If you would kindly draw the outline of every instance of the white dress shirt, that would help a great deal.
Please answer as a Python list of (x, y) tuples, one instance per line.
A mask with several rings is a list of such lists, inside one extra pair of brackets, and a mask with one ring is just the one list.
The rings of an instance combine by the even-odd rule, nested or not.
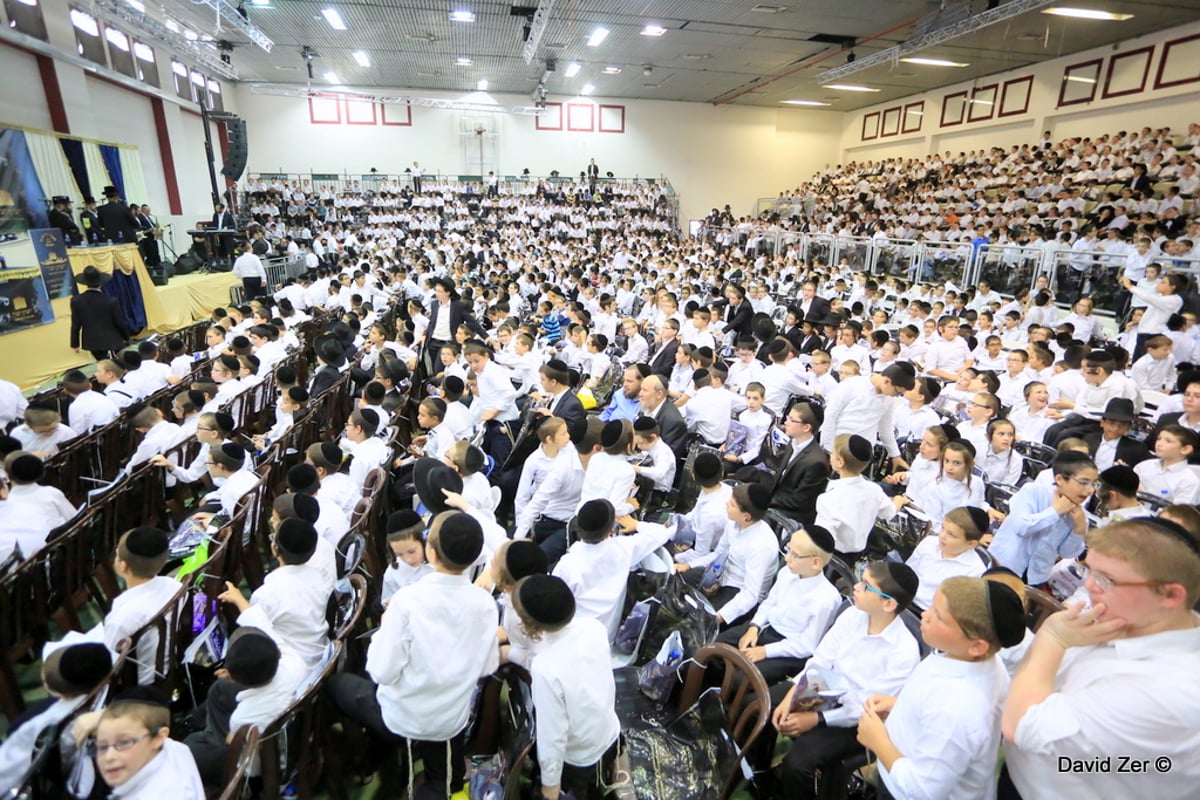
[[(1200, 764), (1194, 756), (1200, 749), (1200, 686), (1195, 679), (1200, 663), (1200, 618), (1194, 618), (1192, 627), (1068, 650), (1056, 677), (1054, 693), (1027, 710), (1016, 727), (1014, 742), (1004, 748), (1011, 778), (1025, 800), (1054, 800), (1071, 797), (1193, 797), (1200, 777)], [(1059, 765), (1062, 757), (1087, 763), (1101, 756), (1111, 757), (1109, 770), (1084, 772), (1063, 771)], [(1168, 771), (1157, 768), (1155, 758), (1167, 758)], [(1129, 763), (1146, 761), (1141, 772), (1129, 769)], [(1119, 758), (1130, 757), (1122, 773)]]
[(920, 441), (929, 427), (941, 424), (941, 418), (930, 405), (922, 405), (916, 411), (912, 410), (907, 400), (902, 397), (896, 397), (894, 401), (893, 421), (896, 433), (896, 438), (911, 441)]
[(981, 577), (985, 569), (984, 561), (974, 549), (968, 549), (954, 558), (944, 557), (938, 535), (929, 535), (922, 539), (915, 548), (905, 563), (916, 573), (919, 579), (919, 587), (913, 602), (922, 609), (931, 609), (935, 592), (946, 579), (959, 576), (972, 577)]
[[(855, 727), (862, 714), (863, 704), (871, 694), (897, 695), (920, 661), (919, 645), (913, 635), (899, 618), (895, 618), (878, 634), (869, 634), (869, 615), (851, 605), (840, 614), (822, 638), (804, 669), (819, 668), (826, 673), (835, 673), (845, 691), (838, 707), (823, 712), (826, 725), (840, 727)], [(798, 683), (804, 671), (795, 677)]]
[(90, 389), (75, 396), (68, 408), (68, 423), (71, 428), (82, 435), (111, 422), (117, 418), (120, 410), (110, 397)]
[(711, 553), (718, 544), (728, 522), (726, 511), (726, 505), (732, 493), (732, 487), (722, 482), (717, 484), (711, 492), (701, 488), (695, 507), (684, 517), (694, 534), (694, 540), (691, 548), (677, 554), (674, 560), (679, 563), (693, 564)]
[(607, 499), (613, 504), (616, 516), (620, 517), (632, 513), (633, 507), (629, 501), (634, 491), (636, 474), (633, 468), (623, 456), (616, 456), (603, 452), (598, 452), (591, 456), (584, 474), (577, 509), (589, 500), (598, 499)]
[(516, 526), (514, 538), (525, 538), (540, 515), (563, 523), (571, 518), (580, 504), (579, 499), (584, 479), (584, 471), (577, 452), (569, 446), (560, 449), (554, 459), (549, 459), (540, 447), (528, 458), (523, 466), (515, 501), (516, 515)]
[(329, 643), (326, 613), (331, 587), (315, 566), (306, 563), (293, 565), (283, 564), (267, 574), (262, 585), (250, 595), (250, 607), (239, 614), (237, 625), (264, 628), (264, 622), (278, 633), (281, 647), (289, 647), (301, 658), (308, 669), (316, 667), (322, 658)]
[(247, 468), (242, 468), (230, 475), (216, 492), (217, 496), (221, 505), (221, 513), (230, 517), (234, 515), (238, 501), (257, 486), (261, 479), (257, 474)]
[(358, 501), (362, 496), (362, 489), (348, 474), (339, 472), (325, 475), (321, 480), (318, 495), (322, 502), (328, 501), (342, 511), (344, 516), (349, 517), (353, 512)]
[(811, 396), (812, 392), (807, 382), (800, 377), (789, 367), (785, 364), (772, 363), (764, 368), (759, 379), (765, 388), (764, 405), (775, 414), (777, 418), (782, 418), (787, 411), (787, 401), (793, 395)]
[[(118, 644), (123, 640), (127, 639), (161, 613), (181, 587), (181, 583), (175, 579), (163, 576), (156, 576), (145, 583), (130, 587), (113, 599), (111, 608), (103, 621), (104, 644), (115, 653)], [(149, 630), (138, 643), (135, 655), (138, 667), (138, 685), (150, 685), (154, 682), (159, 638), (157, 630)]]
[(834, 537), (837, 552), (854, 553), (864, 550), (876, 519), (889, 520), (897, 513), (895, 505), (879, 486), (859, 475), (829, 481), (827, 488), (816, 500), (816, 524), (826, 528)]
[(1000, 716), (1010, 677), (996, 657), (977, 662), (960, 661), (935, 653), (918, 665), (901, 691), (885, 723), (891, 741), (903, 755), (889, 770), (880, 763), (879, 773), (886, 787), (897, 800), (913, 798), (944, 798), (948, 800), (992, 800), (996, 793), (996, 765), (1000, 741)]
[(11, 484), (7, 502), (2, 507), (16, 509), (24, 505), (28, 506), (26, 513), (31, 513), (50, 531), (74, 518), (78, 511), (60, 490), (54, 487), (37, 484)]
[(353, 458), (349, 467), (349, 476), (351, 480), (361, 492), (370, 471), (382, 465), (386, 465), (391, 460), (391, 451), (386, 442), (379, 438), (372, 436), (359, 443), (355, 444), (352, 452)]
[(697, 390), (695, 394), (684, 407), (687, 426), (690, 431), (698, 435), (708, 443), (719, 445), (724, 444), (727, 439), (733, 414), (745, 407), (745, 402), (741, 397), (726, 389), (707, 386)]
[(280, 656), (274, 677), (265, 686), (241, 690), (236, 696), (237, 704), (229, 719), (230, 730), (235, 731), (243, 725), (252, 725), (262, 732), (287, 710), (296, 695), (306, 689), (310, 668), (278, 633), (265, 629), (280, 648)]
[[(58, 699), (40, 713), (28, 719), (15, 731), (10, 729), (8, 736), (0, 746), (0, 791), (8, 792), (14, 791), (30, 768), (36, 749), (37, 741), (43, 731), (50, 729), (75, 714), (87, 698), (82, 695), (72, 699)], [(69, 734), (64, 731), (64, 738)]]
[(630, 535), (616, 534), (595, 543), (575, 541), (555, 566), (552, 573), (566, 582), (575, 596), (577, 617), (591, 617), (603, 624), (610, 640), (614, 637), (620, 624), (629, 572), (639, 563), (669, 539), (671, 532), (665, 525), (640, 521), (636, 532)]
[(1007, 451), (1000, 453), (994, 452), (991, 446), (987, 445), (982, 451), (982, 462), (980, 466), (990, 483), (997, 483), (1015, 486), (1018, 482), (1022, 473), (1024, 460), (1022, 456), (1010, 447)]
[(926, 373), (933, 373), (936, 369), (952, 374), (958, 373), (971, 358), (970, 349), (965, 339), (957, 336), (953, 339), (948, 341), (943, 338), (938, 339), (930, 345), (924, 357), (924, 368)]
[(580, 616), (577, 610), (576, 617), (561, 630), (545, 634), (543, 642), (531, 665), (532, 696), (536, 717), (537, 754), (543, 786), (560, 785), (563, 763), (583, 768), (597, 763), (620, 734), (620, 723), (615, 711), (615, 684), (610, 659), (610, 652), (604, 629), (596, 620)]
[(77, 437), (77, 433), (71, 428), (59, 422), (55, 429), (47, 433), (35, 433), (28, 425), (23, 424), (13, 429), (11, 435), (21, 442), (22, 450), (33, 453), (44, 453), (47, 457), (58, 452), (60, 446)]
[(1026, 404), (1013, 409), (1008, 416), (1008, 420), (1014, 424), (1017, 440), (1036, 442), (1042, 442), (1045, 432), (1054, 422), (1047, 414), (1047, 409), (1043, 409), (1035, 414), (1031, 412)]
[(861, 375), (843, 380), (827, 397), (825, 419), (820, 432), (820, 444), (826, 450), (831, 452), (837, 436), (843, 434), (857, 434), (872, 442), (881, 441), (890, 457), (899, 456), (899, 450), (895, 438), (893, 419), (895, 404), (887, 397), (878, 393), (871, 381), (871, 376)]
[(22, 418), (28, 405), (19, 387), (8, 381), (0, 379), (0, 429), (5, 428), (14, 421)]
[(133, 454), (127, 462), (127, 469), (131, 470), (143, 463), (150, 460), (152, 456), (167, 452), (187, 438), (178, 424), (162, 421), (149, 428)]
[(1165, 468), (1162, 459), (1158, 458), (1141, 462), (1133, 468), (1140, 479), (1140, 491), (1167, 498), (1173, 504), (1200, 504), (1200, 478), (1195, 470), (1185, 460)]
[(724, 621), (731, 621), (751, 612), (768, 593), (778, 568), (779, 552), (778, 540), (767, 522), (760, 520), (743, 529), (732, 521), (727, 522), (726, 528), (714, 552), (690, 562), (696, 567), (705, 567), (714, 562), (721, 564), (720, 585), (738, 588), (738, 593), (718, 610)]
[[(435, 572), (396, 592), (368, 648), (366, 671), (378, 685), (377, 696), (383, 720), (389, 730), (404, 738), (431, 741), (446, 741), (462, 731), (470, 719), (472, 698), (479, 679), (494, 672), (498, 665), (497, 608), (489, 594), (464, 576)], [(453, 669), (447, 669), (447, 658), (453, 658)]]
[(760, 629), (769, 625), (774, 631), (782, 636), (782, 640), (764, 646), (766, 658), (807, 658), (812, 654), (828, 626), (833, 614), (841, 604), (843, 597), (823, 573), (803, 579), (786, 567), (779, 570), (773, 586), (752, 617), (751, 623)]
[(160, 751), (133, 776), (122, 785), (113, 789), (110, 797), (114, 800), (159, 800), (168, 796), (174, 800), (205, 800), (206, 794), (191, 750), (183, 742), (167, 739)]

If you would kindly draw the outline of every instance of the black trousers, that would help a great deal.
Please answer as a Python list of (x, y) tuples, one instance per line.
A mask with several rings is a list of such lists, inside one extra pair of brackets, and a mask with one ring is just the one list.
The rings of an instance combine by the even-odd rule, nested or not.
[(223, 783), (224, 765), (228, 751), (227, 738), (230, 731), (230, 718), (237, 705), (236, 695), (245, 688), (239, 684), (221, 678), (215, 682), (209, 690), (205, 703), (206, 715), (206, 726), (204, 730), (193, 733), (185, 739), (185, 743), (191, 751), (206, 789), (219, 791)]
[(569, 791), (576, 800), (603, 800), (606, 795), (603, 787), (609, 782), (613, 764), (617, 754), (619, 737), (605, 753), (598, 762), (585, 766), (577, 766), (565, 763), (563, 764), (560, 787), (563, 792)]
[(842, 760), (862, 750), (862, 746), (857, 741), (857, 725), (848, 727), (830, 726), (811, 730), (794, 739), (780, 767), (781, 796), (789, 798), (817, 798), (821, 796), (817, 784), (817, 769), (828, 776)]
[(248, 301), (262, 294), (263, 284), (262, 279), (257, 277), (248, 277), (242, 279), (244, 298)]
[(377, 698), (377, 685), (365, 677), (345, 672), (334, 675), (328, 682), (327, 693), (337, 711), (365, 728), (374, 746), (383, 750), (389, 757), (398, 746), (411, 754), (411, 763), (406, 760), (405, 769), (411, 770), (416, 759), (420, 759), (424, 767), (424, 782), (414, 792), (413, 800), (443, 800), (462, 787), (466, 774), (464, 750), (465, 732), (460, 732), (447, 741), (406, 740), (386, 727)]
[[(719, 614), (724, 605), (731, 601), (740, 591), (739, 587), (729, 586), (722, 586), (707, 596), (709, 601)], [(704, 575), (705, 569), (697, 567), (682, 573), (685, 581), (689, 584), (698, 588)], [(721, 630), (726, 630), (731, 627), (745, 623), (751, 619), (754, 609), (733, 620), (725, 620), (721, 626)]]
[(96, 361), (107, 359), (110, 359), (115, 351), (107, 350), (90, 350), (89, 352)]
[[(757, 661), (755, 665), (763, 676), (768, 686), (789, 680), (803, 669), (807, 658), (775, 657)], [(736, 649), (740, 639), (747, 631), (750, 626), (748, 622), (743, 624), (727, 628), (718, 636), (717, 641), (728, 644)], [(763, 646), (783, 641), (784, 637), (768, 625), (759, 630), (758, 645)]]
[(534, 542), (540, 547), (547, 557), (550, 571), (566, 551), (568, 546), (567, 535), (567, 522), (540, 516), (534, 523), (531, 531)]

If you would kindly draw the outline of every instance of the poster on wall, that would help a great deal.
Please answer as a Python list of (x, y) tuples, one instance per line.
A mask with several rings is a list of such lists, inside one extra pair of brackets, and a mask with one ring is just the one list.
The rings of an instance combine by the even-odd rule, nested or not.
[(61, 230), (54, 228), (34, 229), (30, 232), (36, 256), (44, 281), (48, 297), (52, 300), (71, 296), (72, 291), (72, 283), (70, 279), (69, 262), (66, 247)]
[(0, 270), (0, 335), (36, 326), (54, 322), (54, 316), (40, 267)]
[(40, 182), (36, 174), (23, 131), (11, 129), (0, 129), (0, 241), (12, 240), (32, 228), (42, 228), (48, 225), (47, 203)]

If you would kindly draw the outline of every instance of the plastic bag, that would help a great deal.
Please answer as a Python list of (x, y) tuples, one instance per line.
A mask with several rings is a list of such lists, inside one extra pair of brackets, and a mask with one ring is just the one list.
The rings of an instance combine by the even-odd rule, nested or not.
[(636, 603), (619, 628), (614, 641), (614, 647), (618, 652), (628, 655), (636, 652), (645, 632), (651, 617), (651, 601), (644, 600)]
[(683, 642), (678, 630), (666, 638), (655, 658), (641, 668), (638, 685), (641, 692), (658, 705), (666, 705), (679, 681), (678, 672), (684, 660)]
[(468, 793), (470, 800), (501, 800), (504, 796), (507, 767), (504, 753), (499, 753), (495, 756), (479, 761), (472, 759), (468, 774)]
[(652, 618), (647, 628), (639, 650), (644, 660), (651, 658), (661, 647), (664, 641), (673, 633), (678, 632), (682, 637), (684, 653), (689, 653), (715, 641), (719, 628), (715, 610), (704, 595), (686, 583), (678, 573), (668, 577), (666, 584), (656, 595)]
[(803, 671), (796, 684), (789, 709), (789, 713), (820, 712), (839, 707), (845, 692), (843, 682), (833, 673), (829, 673), (815, 665)]
[(723, 565), (720, 561), (714, 561), (707, 566), (701, 578), (699, 585), (699, 589), (706, 595), (710, 596), (716, 593), (721, 587), (721, 576)]

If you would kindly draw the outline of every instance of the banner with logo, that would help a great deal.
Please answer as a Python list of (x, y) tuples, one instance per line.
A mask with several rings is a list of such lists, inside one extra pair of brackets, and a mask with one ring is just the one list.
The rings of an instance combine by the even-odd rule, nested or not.
[(0, 270), (0, 334), (9, 333), (27, 328), (54, 322), (55, 318), (47, 292), (41, 269), (37, 267)]
[(32, 229), (30, 233), (36, 256), (44, 281), (48, 297), (52, 300), (71, 296), (73, 283), (70, 277), (70, 265), (65, 242), (61, 230), (54, 228)]

